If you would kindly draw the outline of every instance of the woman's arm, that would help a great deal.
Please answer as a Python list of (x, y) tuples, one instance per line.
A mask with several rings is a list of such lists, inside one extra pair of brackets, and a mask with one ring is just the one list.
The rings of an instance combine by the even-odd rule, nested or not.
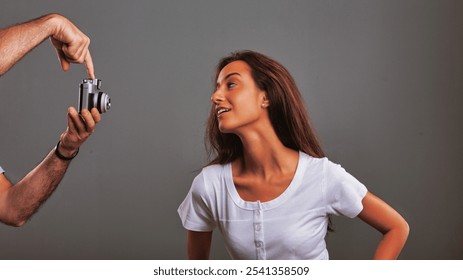
[(362, 201), (363, 209), (358, 216), (359, 218), (382, 233), (383, 237), (378, 246), (373, 259), (397, 259), (408, 238), (409, 230), (408, 224), (402, 216), (390, 206), (379, 198), (369, 192), (368, 192)]
[(192, 231), (188, 230), (187, 239), (187, 251), (188, 259), (193, 260), (205, 260), (209, 259), (212, 237), (212, 232), (202, 232)]

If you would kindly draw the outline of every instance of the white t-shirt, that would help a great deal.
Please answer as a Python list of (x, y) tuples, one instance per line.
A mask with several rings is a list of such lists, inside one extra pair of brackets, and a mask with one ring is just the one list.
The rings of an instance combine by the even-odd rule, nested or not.
[(257, 201), (253, 202), (245, 201), (239, 196), (233, 182), (231, 163), (223, 165), (213, 165), (203, 168), (202, 172), (195, 178), (188, 194), (178, 209), (179, 214), (184, 227), (189, 230), (202, 232), (211, 231), (218, 227), (223, 236), (227, 250), (233, 259), (329, 259), (325, 241), (329, 214), (342, 215), (352, 218), (357, 216), (363, 208), (361, 201), (367, 192), (366, 187), (343, 169), (340, 165), (334, 164), (326, 158), (314, 158), (300, 151), (298, 165), (293, 179), (285, 191), (279, 196), (271, 201), (263, 202)]
[(5, 172), (0, 165), (0, 174), (4, 173)]

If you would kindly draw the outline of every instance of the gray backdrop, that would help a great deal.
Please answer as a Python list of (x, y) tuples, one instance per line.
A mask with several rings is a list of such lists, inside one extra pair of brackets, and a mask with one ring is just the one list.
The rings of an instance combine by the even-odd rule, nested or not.
[[(463, 32), (463, 1), (193, 1), (31, 1), (18, 0), (1, 2), (0, 26), (4, 27), (52, 12), (63, 13), (92, 38), (91, 48), (97, 77), (103, 80), (103, 89), (111, 95), (114, 107), (103, 118), (94, 135), (85, 143), (57, 191), (28, 224), (19, 229), (0, 225), (0, 259), (186, 259), (186, 234), (175, 211), (189, 189), (192, 180), (205, 162), (203, 135), (210, 102), (213, 69), (219, 58), (234, 50), (251, 49), (265, 53), (285, 65), (294, 76), (303, 94), (319, 136), (330, 159), (341, 164), (375, 193), (399, 211), (410, 223), (411, 233), (401, 259), (463, 259), (462, 146)], [(73, 65), (68, 73), (62, 73), (52, 45), (46, 41), (31, 53), (0, 79), (0, 162), (11, 180), (17, 181), (36, 165), (55, 144), (66, 125), (66, 108), (77, 103), (78, 84), (86, 75), (83, 65)], [(381, 235), (359, 219), (334, 218), (336, 233), (328, 235), (329, 251), (332, 259), (366, 259), (372, 256)], [(212, 259), (229, 258), (217, 231), (214, 235)]]

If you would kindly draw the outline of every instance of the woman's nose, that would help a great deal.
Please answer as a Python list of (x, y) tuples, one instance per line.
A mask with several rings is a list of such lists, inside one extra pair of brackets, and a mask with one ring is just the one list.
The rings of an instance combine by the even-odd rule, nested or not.
[(211, 101), (215, 104), (217, 104), (223, 101), (224, 99), (223, 95), (221, 94), (220, 90), (215, 91), (214, 93), (211, 97)]

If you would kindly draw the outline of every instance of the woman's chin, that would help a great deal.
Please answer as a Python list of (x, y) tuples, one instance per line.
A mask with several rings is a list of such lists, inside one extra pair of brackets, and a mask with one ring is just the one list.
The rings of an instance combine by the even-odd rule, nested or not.
[(218, 127), (220, 132), (223, 133), (233, 133), (233, 128), (230, 126), (223, 123), (219, 123), (219, 126)]

